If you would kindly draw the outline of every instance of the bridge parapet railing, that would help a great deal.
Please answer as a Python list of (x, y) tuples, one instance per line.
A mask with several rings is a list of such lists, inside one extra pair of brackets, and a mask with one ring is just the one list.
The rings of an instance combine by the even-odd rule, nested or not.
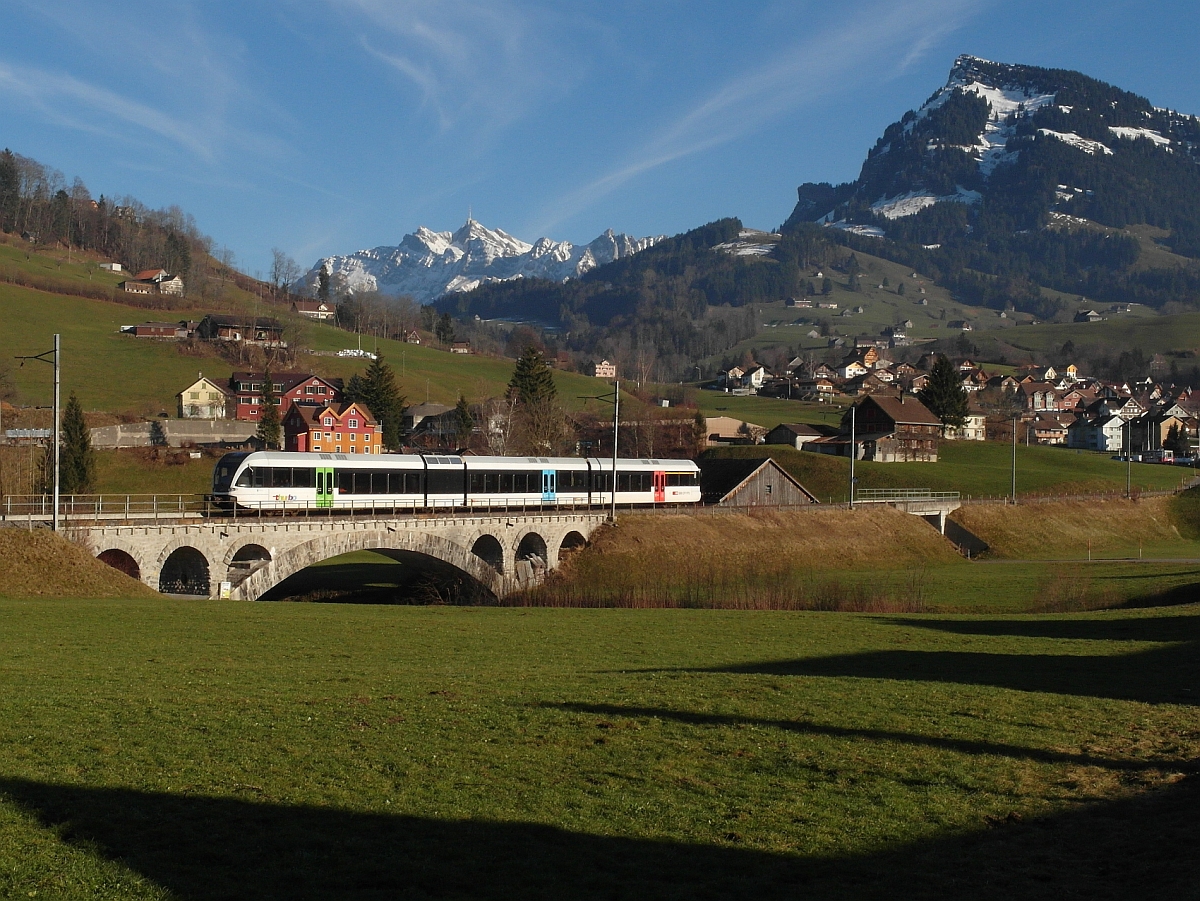
[[(143, 518), (166, 519), (199, 514), (207, 512), (203, 495), (187, 494), (88, 494), (84, 495), (61, 495), (59, 506), (59, 515), (72, 520), (124, 518), (133, 519)], [(9, 522), (46, 521), (51, 520), (54, 506), (52, 495), (4, 495), (0, 500), (0, 520)]]
[(855, 492), (855, 502), (862, 502), (933, 501), (953, 501), (962, 499), (959, 491), (934, 491), (927, 489), (860, 489)]

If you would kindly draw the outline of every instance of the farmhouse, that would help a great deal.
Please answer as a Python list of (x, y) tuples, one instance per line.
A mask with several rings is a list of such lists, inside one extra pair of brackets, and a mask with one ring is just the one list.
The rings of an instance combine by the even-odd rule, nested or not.
[(916, 398), (882, 395), (866, 395), (844, 414), (838, 436), (817, 439), (807, 444), (804, 449), (848, 457), (851, 452), (851, 432), (853, 427), (853, 451), (858, 459), (880, 462), (936, 462), (942, 422)]
[(320, 321), (328, 321), (336, 318), (336, 310), (332, 304), (317, 300), (301, 300), (293, 301), (292, 312), (310, 319)]
[(204, 340), (236, 342), (275, 347), (286, 347), (286, 342), (282, 339), (283, 326), (277, 319), (266, 317), (242, 317), (223, 314), (209, 314), (202, 320), (197, 328), (197, 336)]

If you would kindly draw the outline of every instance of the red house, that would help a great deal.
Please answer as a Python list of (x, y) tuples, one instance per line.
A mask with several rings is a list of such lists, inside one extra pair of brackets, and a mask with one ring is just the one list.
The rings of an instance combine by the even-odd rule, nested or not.
[[(283, 419), (293, 405), (320, 406), (341, 402), (343, 383), (341, 379), (326, 379), (309, 373), (281, 372), (272, 374), (273, 391)], [(257, 421), (260, 417), (265, 373), (244, 371), (233, 373), (230, 379), (230, 393), (236, 398), (235, 419), (243, 421)]]
[(382, 446), (380, 426), (366, 406), (356, 402), (313, 406), (294, 404), (283, 420), (285, 451), (360, 454), (380, 454)]

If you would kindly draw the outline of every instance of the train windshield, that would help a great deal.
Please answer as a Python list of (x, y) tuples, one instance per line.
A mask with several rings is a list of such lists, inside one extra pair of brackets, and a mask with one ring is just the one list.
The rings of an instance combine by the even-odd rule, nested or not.
[(223, 456), (216, 465), (213, 476), (213, 493), (228, 493), (232, 485), (233, 478), (241, 464), (249, 454), (246, 453), (231, 453)]

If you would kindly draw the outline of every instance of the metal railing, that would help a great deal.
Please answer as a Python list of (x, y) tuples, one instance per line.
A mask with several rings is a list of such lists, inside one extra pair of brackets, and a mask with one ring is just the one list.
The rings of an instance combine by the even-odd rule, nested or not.
[[(204, 496), (189, 494), (99, 494), (95, 495), (64, 495), (60, 497), (59, 515), (79, 521), (122, 518), (127, 519), (175, 519), (203, 514), (207, 507)], [(16, 522), (50, 520), (53, 513), (53, 500), (51, 495), (6, 495), (0, 498), (0, 521)]]
[(860, 489), (855, 491), (855, 502), (933, 501), (941, 501), (960, 500), (961, 494), (957, 491), (932, 491), (928, 489)]

